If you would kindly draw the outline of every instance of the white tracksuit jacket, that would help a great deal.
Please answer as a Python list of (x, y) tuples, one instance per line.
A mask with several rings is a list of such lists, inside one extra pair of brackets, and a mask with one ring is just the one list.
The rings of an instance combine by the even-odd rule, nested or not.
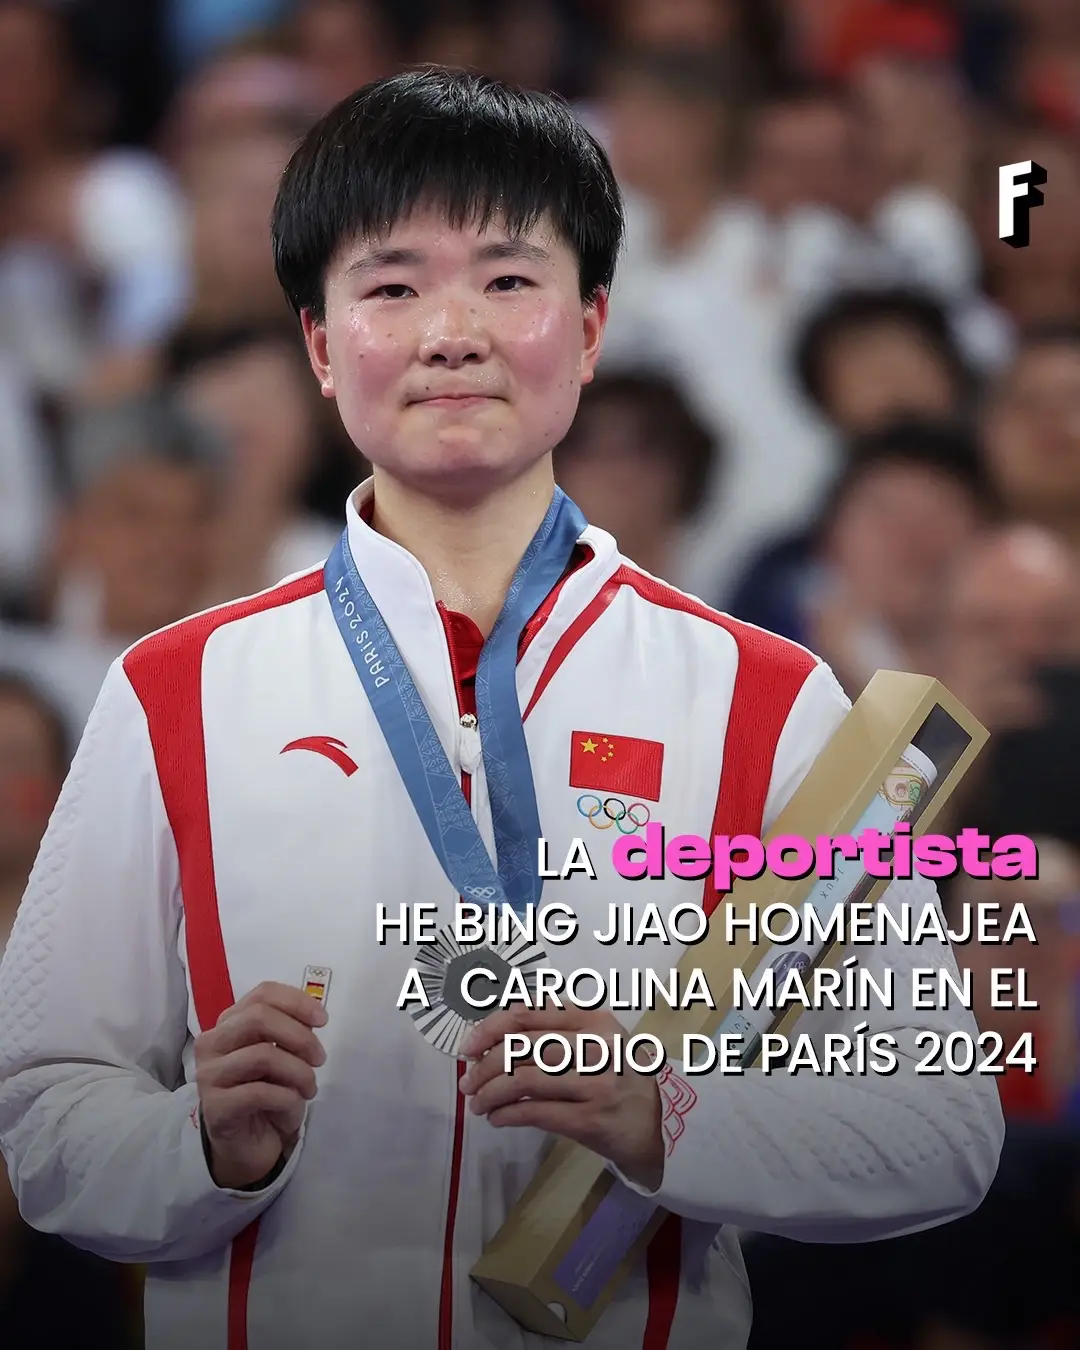
[[(337, 631), (317, 568), (258, 596), (189, 619), (139, 643), (109, 673), (50, 824), (0, 970), (0, 1140), (25, 1219), (109, 1259), (147, 1264), (147, 1350), (353, 1350), (534, 1350), (559, 1343), (527, 1334), (469, 1279), (469, 1270), (552, 1142), (532, 1128), (494, 1129), (462, 1107), (457, 1062), (431, 1049), (396, 1002), (415, 948), (375, 942), (374, 905), (437, 900), (449, 920), (456, 898), (425, 837)], [(812, 1241), (869, 1241), (945, 1222), (978, 1206), (995, 1173), (1004, 1125), (993, 1078), (916, 1077), (906, 1059), (895, 1076), (700, 1076), (656, 1199), (675, 1216), (677, 1283), (666, 1294), (645, 1264), (628, 1279), (588, 1340), (590, 1350), (742, 1350), (752, 1305), (735, 1226)], [(767, 829), (849, 707), (830, 670), (801, 648), (719, 615), (629, 565), (610, 536), (590, 527), (581, 538), (591, 555), (567, 580), (519, 662), (518, 681), (543, 830), (555, 860), (584, 835), (599, 876), (546, 882), (545, 898), (569, 901), (582, 919), (582, 936), (548, 954), (560, 968), (673, 967), (681, 952), (663, 945), (600, 947), (592, 937), (612, 901), (702, 902), (703, 883), (670, 878), (631, 888), (613, 872), (609, 840), (581, 815), (567, 774), (570, 732), (587, 728), (662, 742), (664, 778), (651, 816), (674, 832), (711, 836), (722, 767), (749, 774), (748, 729), (780, 714), (763, 819)], [(331, 967), (325, 1061), (299, 1146), (273, 1185), (256, 1194), (217, 1189), (208, 1173), (196, 1121), (192, 1041), (225, 1007), (264, 980), (300, 984), (307, 965)], [(471, 775), (471, 805), (490, 846), (490, 819), (477, 731), (462, 727), (444, 627), (420, 563), (367, 526), (350, 500), (347, 520), (355, 559), (416, 681), (453, 765)], [(976, 1031), (970, 1014), (905, 1011), (904, 966), (953, 962), (939, 944), (886, 953), (899, 975), (895, 1013), (804, 1013), (805, 1029), (833, 1031), (864, 1017), (910, 1050), (916, 1026)], [(281, 750), (305, 737), (333, 738), (350, 761)], [(931, 882), (892, 883), (885, 903), (934, 899)], [(861, 963), (879, 969), (886, 952), (860, 945)]]

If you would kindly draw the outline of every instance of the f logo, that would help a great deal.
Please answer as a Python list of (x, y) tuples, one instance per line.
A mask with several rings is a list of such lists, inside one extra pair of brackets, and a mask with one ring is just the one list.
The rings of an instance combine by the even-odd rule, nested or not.
[(1028, 247), (1030, 240), (1030, 209), (1044, 204), (1044, 196), (1039, 187), (1047, 182), (1047, 171), (1033, 161), (1028, 160), (999, 167), (999, 238), (1014, 248)]

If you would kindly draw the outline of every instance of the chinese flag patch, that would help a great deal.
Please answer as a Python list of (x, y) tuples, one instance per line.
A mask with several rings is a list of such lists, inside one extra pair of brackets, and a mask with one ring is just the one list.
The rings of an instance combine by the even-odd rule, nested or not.
[(569, 782), (571, 787), (644, 798), (656, 802), (660, 797), (664, 748), (662, 743), (638, 738), (594, 732), (574, 731), (571, 736)]

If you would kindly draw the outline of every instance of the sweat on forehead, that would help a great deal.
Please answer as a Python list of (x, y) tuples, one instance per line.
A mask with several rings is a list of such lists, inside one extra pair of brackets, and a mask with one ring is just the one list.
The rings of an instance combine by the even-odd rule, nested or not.
[(326, 269), (351, 240), (385, 241), (396, 226), (422, 210), (436, 210), (452, 228), (499, 229), (511, 240), (545, 229), (570, 246), (578, 261), (581, 296), (588, 301), (611, 285), (624, 231), (621, 195), (605, 152), (563, 101), (552, 95), (521, 91), (481, 75), (435, 68), (408, 71), (368, 85), (336, 106), (306, 135), (283, 175), (272, 219), (272, 239), (277, 277), (294, 311), (322, 318)]

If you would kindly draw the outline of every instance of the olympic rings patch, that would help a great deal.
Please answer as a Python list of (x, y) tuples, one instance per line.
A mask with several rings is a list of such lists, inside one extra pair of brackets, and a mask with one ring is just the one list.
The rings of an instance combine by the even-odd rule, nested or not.
[(595, 829), (604, 830), (616, 827), (623, 834), (631, 834), (643, 827), (651, 820), (650, 808), (644, 802), (633, 802), (628, 805), (616, 797), (601, 798), (593, 794), (582, 794), (577, 801), (577, 808), (580, 814), (586, 818)]

